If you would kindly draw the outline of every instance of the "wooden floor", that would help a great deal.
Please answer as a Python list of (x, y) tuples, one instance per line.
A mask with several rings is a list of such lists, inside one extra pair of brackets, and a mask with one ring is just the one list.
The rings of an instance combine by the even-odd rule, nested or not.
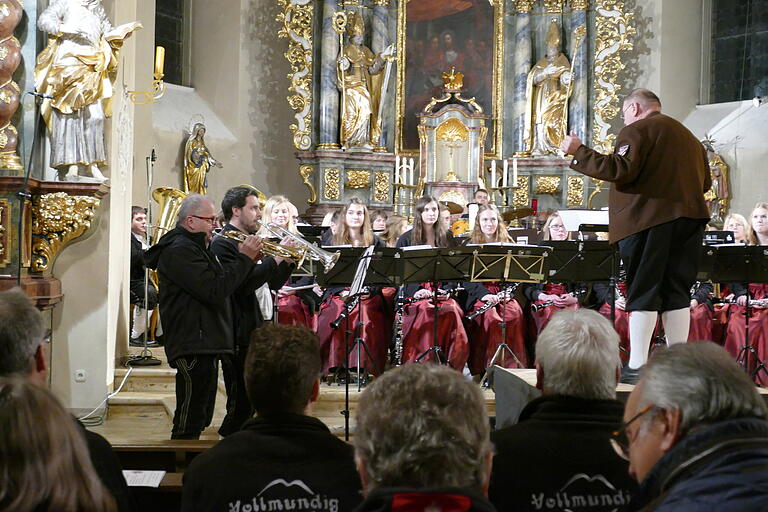
[[(176, 371), (168, 366), (163, 349), (154, 349), (151, 353), (163, 363), (159, 366), (132, 368), (122, 390), (109, 400), (106, 418), (102, 425), (88, 428), (102, 435), (114, 445), (132, 445), (164, 441), (170, 439), (171, 421), (175, 407), (174, 381)], [(309, 413), (324, 422), (334, 434), (340, 437), (344, 437), (344, 418), (341, 414), (345, 407), (345, 386), (325, 383), (321, 385), (320, 399), (311, 406)], [(203, 432), (201, 439), (215, 440), (219, 438), (217, 431), (225, 415), (226, 396), (223, 379), (220, 375), (213, 422), (211, 426)], [(353, 436), (355, 411), (360, 394), (356, 385), (350, 385), (350, 431)], [(495, 403), (493, 390), (483, 390), (489, 416), (495, 415)], [(116, 368), (114, 390), (118, 388), (128, 372), (129, 368)], [(521, 370), (527, 379), (535, 378), (535, 370)], [(130, 348), (132, 354), (140, 353), (140, 349)]]

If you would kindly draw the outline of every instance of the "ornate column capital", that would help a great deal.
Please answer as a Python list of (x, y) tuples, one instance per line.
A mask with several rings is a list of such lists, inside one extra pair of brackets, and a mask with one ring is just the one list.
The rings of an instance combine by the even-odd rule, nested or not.
[(589, 7), (589, 0), (570, 0), (570, 6), (572, 10), (587, 10)]
[(516, 0), (515, 5), (517, 13), (528, 13), (531, 11), (536, 0)]
[(565, 0), (544, 0), (546, 10), (547, 14), (562, 14)]

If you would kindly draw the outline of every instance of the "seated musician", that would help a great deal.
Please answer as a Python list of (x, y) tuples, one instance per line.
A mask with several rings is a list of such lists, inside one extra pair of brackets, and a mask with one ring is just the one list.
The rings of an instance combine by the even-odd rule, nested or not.
[[(473, 375), (481, 375), (491, 363), (510, 368), (529, 366), (525, 345), (525, 324), (523, 312), (514, 295), (515, 283), (507, 284), (503, 290), (498, 282), (469, 282), (464, 284), (467, 299), (465, 309), (475, 314), (484, 307), (491, 307), (470, 320), (467, 327), (467, 335), (471, 341), (468, 366)], [(471, 244), (479, 244), (501, 242), (511, 242), (504, 223), (497, 208), (492, 205), (480, 205), (470, 241)], [(506, 323), (506, 343), (518, 359), (519, 365), (508, 352), (503, 352), (492, 362), (497, 349), (502, 340), (500, 323), (503, 319)]]
[(731, 213), (724, 219), (723, 229), (726, 231), (732, 231), (734, 234), (734, 242), (746, 244), (748, 233), (750, 229), (749, 225), (744, 217), (737, 213)]
[[(720, 344), (723, 344), (726, 330), (731, 311), (731, 304), (725, 301), (730, 301), (734, 299), (734, 295), (731, 291), (732, 284), (726, 283), (720, 283), (720, 290), (718, 297), (714, 297), (713, 328), (713, 340)], [(749, 224), (742, 214), (735, 213), (731, 213), (726, 216), (723, 225), (723, 230), (734, 232), (734, 243), (747, 244), (747, 239), (750, 229)]]
[[(331, 325), (345, 310), (349, 288), (335, 287), (325, 290), (318, 318), (317, 333), (320, 341), (324, 359), (324, 372), (328, 373), (343, 368), (359, 368), (375, 375), (381, 374), (384, 370), (391, 333), (391, 329), (383, 298), (378, 287), (370, 289), (352, 310), (347, 318), (335, 329)], [(361, 201), (354, 197), (342, 209), (339, 216), (338, 228), (333, 240), (333, 245), (350, 245), (354, 247), (367, 247), (373, 245), (383, 248), (384, 244), (372, 231), (368, 209)], [(365, 347), (360, 347), (360, 360), (357, 359), (358, 350), (352, 346), (354, 338), (345, 341), (345, 333), (348, 329), (354, 331), (359, 319), (362, 324), (357, 334), (365, 341)], [(349, 352), (349, 358), (345, 357), (345, 352)]]
[[(314, 289), (303, 289), (296, 291), (292, 288), (308, 286), (314, 282), (313, 278), (305, 277), (290, 277), (284, 285), (277, 290), (277, 320), (279, 324), (288, 325), (302, 325), (312, 330), (316, 329), (316, 312), (320, 302), (321, 291), (318, 287)], [(296, 208), (284, 195), (274, 195), (266, 203), (262, 214), (260, 234), (268, 237), (273, 235), (266, 227), (268, 223), (273, 223), (291, 233), (298, 234), (295, 222), (294, 212)]]
[[(729, 285), (735, 302), (730, 309), (730, 315), (726, 326), (725, 343), (725, 349), (736, 358), (745, 342), (745, 320), (747, 301), (750, 301), (749, 336), (749, 345), (754, 347), (760, 360), (765, 361), (768, 355), (768, 284), (762, 283), (735, 283)], [(748, 245), (768, 245), (768, 203), (760, 202), (755, 207), (750, 216), (750, 223), (747, 239)], [(764, 386), (768, 385), (768, 373), (761, 371), (754, 377), (757, 383)], [(750, 357), (750, 374), (754, 369), (755, 359)]]
[[(587, 287), (580, 283), (568, 283), (568, 284), (548, 282), (539, 284), (529, 284), (524, 287), (524, 294), (531, 301), (532, 313), (532, 334), (537, 335), (546, 325), (553, 314), (561, 309), (579, 309), (579, 303), (578, 295), (583, 295)], [(542, 241), (552, 240), (556, 241), (569, 239), (569, 233), (566, 229), (562, 219), (558, 212), (552, 212), (547, 219), (542, 229)]]
[(708, 281), (696, 281), (691, 290), (691, 297), (690, 310), (691, 314), (690, 321), (688, 341), (716, 341), (714, 330), (713, 313), (713, 305), (712, 298), (714, 290), (713, 284)]
[(337, 230), (340, 211), (339, 209), (335, 209), (335, 210), (326, 214), (321, 225), (329, 227), (322, 233), (320, 241), (322, 245), (330, 245), (333, 243), (333, 239), (336, 234)]
[(384, 231), (386, 227), (387, 220), (389, 216), (385, 210), (377, 210), (371, 215), (372, 219), (371, 223), (372, 229), (375, 233), (380, 233)]
[[(400, 354), (398, 363), (413, 362), (433, 345), (434, 311), (432, 300), (433, 292), (438, 293), (438, 330), (437, 343), (452, 367), (462, 371), (467, 361), (469, 353), (467, 336), (462, 323), (463, 311), (454, 299), (445, 297), (447, 289), (455, 288), (455, 284), (443, 283), (433, 290), (433, 283), (411, 283), (403, 286), (400, 293), (402, 298), (408, 303), (404, 305), (398, 315), (401, 320), (396, 328), (400, 333), (400, 350), (396, 345), (396, 354)], [(415, 206), (413, 228), (402, 235), (398, 240), (396, 246), (401, 247), (427, 245), (433, 247), (449, 247), (454, 245), (453, 238), (440, 221), (438, 201), (433, 197), (426, 195), (418, 200)]]
[(398, 239), (407, 229), (407, 220), (405, 217), (398, 215), (390, 215), (387, 219), (385, 229), (379, 236), (385, 243), (387, 247), (395, 247)]

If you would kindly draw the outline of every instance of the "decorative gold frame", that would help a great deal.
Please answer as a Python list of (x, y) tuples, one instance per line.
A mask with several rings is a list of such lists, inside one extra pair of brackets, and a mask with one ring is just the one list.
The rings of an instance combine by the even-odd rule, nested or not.
[[(499, 159), (503, 140), (504, 84), (504, 32), (505, 4), (504, 0), (490, 0), (494, 11), (494, 61), (493, 66), (494, 74), (492, 107), (489, 113), (492, 118), (488, 120), (493, 123), (492, 144), (484, 158)], [(407, 11), (406, 2), (401, 2), (398, 12), (397, 47), (397, 83), (396, 104), (397, 120), (395, 134), (395, 152), (400, 155), (414, 157), (419, 154), (419, 149), (403, 149), (403, 126), (405, 118), (405, 71)]]

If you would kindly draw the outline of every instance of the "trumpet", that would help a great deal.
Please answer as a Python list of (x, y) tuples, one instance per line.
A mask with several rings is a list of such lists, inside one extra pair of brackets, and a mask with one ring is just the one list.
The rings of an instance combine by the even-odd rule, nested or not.
[(312, 260), (322, 263), (324, 268), (324, 272), (327, 273), (334, 267), (340, 256), (340, 252), (332, 253), (320, 248), (315, 244), (310, 242), (301, 236), (297, 234), (292, 233), (286, 229), (274, 223), (271, 222), (266, 224), (265, 228), (272, 234), (278, 238), (284, 238), (289, 237), (296, 241), (301, 246), (301, 250)]

